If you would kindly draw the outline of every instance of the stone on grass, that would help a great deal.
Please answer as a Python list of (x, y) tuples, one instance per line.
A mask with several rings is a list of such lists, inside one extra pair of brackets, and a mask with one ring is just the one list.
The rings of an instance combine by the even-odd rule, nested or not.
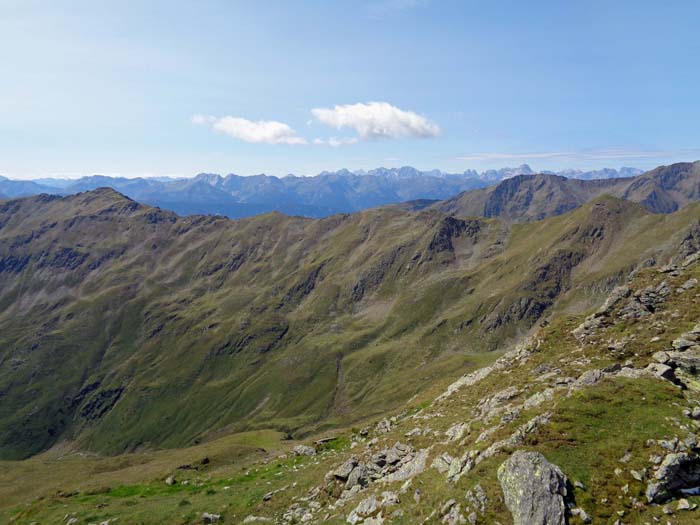
[(548, 462), (542, 454), (535, 452), (517, 451), (499, 467), (497, 474), (503, 493), (506, 506), (512, 514), (514, 525), (565, 525), (565, 512), (564, 497), (567, 493), (566, 486), (567, 479), (558, 467)]

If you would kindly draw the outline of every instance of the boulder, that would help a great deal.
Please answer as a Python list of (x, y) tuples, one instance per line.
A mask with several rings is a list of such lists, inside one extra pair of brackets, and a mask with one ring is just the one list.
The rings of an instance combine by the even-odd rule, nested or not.
[(700, 457), (683, 452), (668, 454), (664, 459), (654, 475), (654, 478), (648, 483), (646, 491), (646, 497), (650, 503), (660, 503), (666, 501), (672, 497), (673, 493), (682, 489), (687, 489), (696, 487), (700, 485)]
[(445, 433), (449, 441), (455, 441), (461, 439), (464, 435), (468, 431), (470, 426), (469, 423), (457, 423), (450, 427)]
[(671, 351), (667, 352), (669, 359), (667, 364), (681, 369), (691, 374), (696, 374), (700, 369), (700, 347), (695, 347), (682, 351)]
[(221, 516), (217, 514), (215, 514), (204, 512), (202, 515), (202, 523), (207, 524), (216, 523), (220, 521)]
[(423, 449), (418, 452), (411, 460), (406, 462), (397, 470), (384, 478), (385, 482), (391, 482), (404, 481), (410, 479), (424, 471), (429, 453), (429, 449)]
[(315, 448), (305, 445), (297, 445), (292, 449), (292, 453), (297, 456), (315, 456), (316, 452)]
[(602, 306), (601, 306), (597, 312), (598, 315), (608, 315), (616, 304), (620, 302), (622, 299), (626, 298), (630, 295), (631, 291), (629, 287), (622, 285), (624, 286), (619, 286), (613, 289)]
[(677, 350), (682, 351), (693, 347), (698, 345), (698, 342), (695, 337), (691, 339), (685, 334), (679, 338), (674, 340), (672, 343), (673, 348)]
[(349, 475), (346, 482), (345, 487), (348, 490), (357, 485), (363, 487), (367, 486), (369, 477), (369, 472), (367, 468), (362, 464), (358, 464), (360, 465), (355, 466)]
[(342, 481), (346, 481), (350, 475), (352, 471), (358, 464), (358, 460), (356, 457), (352, 457), (346, 461), (338, 467), (331, 473), (333, 477)]
[(431, 465), (434, 468), (440, 473), (444, 473), (448, 471), (453, 460), (452, 456), (445, 452), (434, 459)]
[(572, 387), (576, 389), (587, 386), (591, 386), (595, 384), (600, 381), (603, 377), (603, 372), (597, 369), (593, 369), (585, 372), (573, 383)]
[(497, 474), (503, 493), (506, 506), (512, 514), (514, 525), (565, 525), (565, 512), (564, 497), (567, 493), (566, 486), (567, 479), (558, 467), (548, 462), (542, 454), (535, 452), (517, 451), (499, 467)]
[(653, 354), (652, 357), (655, 361), (662, 364), (666, 364), (668, 363), (670, 358), (669, 357), (668, 353), (663, 351), (658, 351)]
[(347, 516), (346, 521), (352, 525), (354, 525), (363, 521), (366, 523), (366, 519), (379, 511), (381, 507), (381, 503), (373, 495), (361, 501), (353, 511)]
[(669, 366), (659, 363), (651, 363), (645, 368), (652, 376), (670, 381), (676, 381), (676, 378), (673, 369)]

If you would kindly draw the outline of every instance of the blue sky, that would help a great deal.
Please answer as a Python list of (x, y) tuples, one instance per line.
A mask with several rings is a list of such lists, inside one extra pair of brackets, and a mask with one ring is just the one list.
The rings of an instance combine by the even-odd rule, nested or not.
[(646, 167), (700, 158), (700, 39), (697, 35), (700, 1), (430, 1), (426, 0), (328, 1), (66, 1), (0, 0), (0, 174), (21, 178), (55, 175), (117, 174), (192, 175), (198, 172), (296, 174), (306, 175), (345, 167), (353, 169), (403, 165), (459, 171), (528, 163), (537, 169), (586, 168), (629, 166)]

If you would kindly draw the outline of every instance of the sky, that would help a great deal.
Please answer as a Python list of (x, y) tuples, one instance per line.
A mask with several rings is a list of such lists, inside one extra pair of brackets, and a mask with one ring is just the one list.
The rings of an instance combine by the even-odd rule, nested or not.
[(0, 175), (17, 178), (100, 174), (130, 176), (191, 176), (200, 172), (286, 175), (310, 175), (326, 170), (403, 166), (461, 172), (529, 163), (535, 169), (595, 168), (629, 166), (644, 168), (700, 158), (700, 39), (697, 35), (700, 3), (694, 0), (538, 1), (401, 0), (265, 1), (0, 0)]

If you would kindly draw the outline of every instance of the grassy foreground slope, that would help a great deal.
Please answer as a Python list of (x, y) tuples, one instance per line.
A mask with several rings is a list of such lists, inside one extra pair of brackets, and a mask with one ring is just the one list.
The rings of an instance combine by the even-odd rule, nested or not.
[[(678, 264), (666, 266), (666, 258), (639, 271), (593, 316), (560, 314), (492, 365), (460, 378), (443, 391), (426, 392), (390, 417), (361, 428), (341, 430), (333, 441), (316, 447), (314, 456), (276, 455), (245, 464), (154, 469), (135, 484), (118, 477), (96, 490), (91, 482), (65, 478), (60, 493), (55, 489), (32, 501), (13, 493), (0, 511), (0, 517), (11, 523), (52, 523), (75, 518), (75, 524), (92, 523), (204, 523), (203, 513), (216, 514), (220, 523), (340, 523), (451, 523), (512, 524), (497, 475), (498, 469), (515, 450), (539, 451), (567, 476), (567, 519), (569, 523), (698, 523), (700, 496), (683, 494), (680, 489), (700, 485), (700, 471), (688, 475), (658, 503), (646, 497), (668, 458), (684, 454), (699, 465), (700, 395), (696, 368), (686, 363), (699, 351), (697, 345), (675, 355), (680, 364), (670, 373), (659, 367), (663, 353), (682, 346), (678, 340), (688, 340), (700, 318), (700, 256), (684, 257), (699, 246), (688, 236), (675, 245)], [(68, 457), (16, 463), (27, 468), (25, 476), (13, 476), (14, 463), (0, 475), (0, 490), (9, 482), (30, 486), (43, 469), (60, 469), (61, 461), (73, 461), (83, 469), (93, 460)], [(357, 466), (385, 465), (354, 480), (341, 472), (348, 461)], [(176, 477), (173, 486), (163, 482), (168, 475)], [(142, 456), (135, 454), (118, 459), (126, 462)], [(401, 459), (388, 459), (399, 450)]]
[(483, 366), (497, 357), (491, 350), (502, 349), (522, 336), (551, 308), (579, 309), (592, 303), (637, 266), (675, 250), (685, 238), (690, 250), (697, 242), (700, 208), (693, 204), (672, 215), (651, 215), (638, 205), (604, 196), (569, 214), (525, 225), (508, 225), (497, 220), (456, 219), (434, 211), (411, 213), (386, 208), (314, 221), (274, 214), (237, 221), (214, 217), (181, 217), (136, 203), (111, 190), (98, 190), (64, 198), (41, 196), (1, 203), (0, 213), (0, 456), (9, 459), (26, 457), (54, 446), (114, 454), (157, 447), (183, 447), (234, 432), (273, 428), (300, 436), (375, 416), (400, 405), (430, 385), (443, 384), (463, 372)]

